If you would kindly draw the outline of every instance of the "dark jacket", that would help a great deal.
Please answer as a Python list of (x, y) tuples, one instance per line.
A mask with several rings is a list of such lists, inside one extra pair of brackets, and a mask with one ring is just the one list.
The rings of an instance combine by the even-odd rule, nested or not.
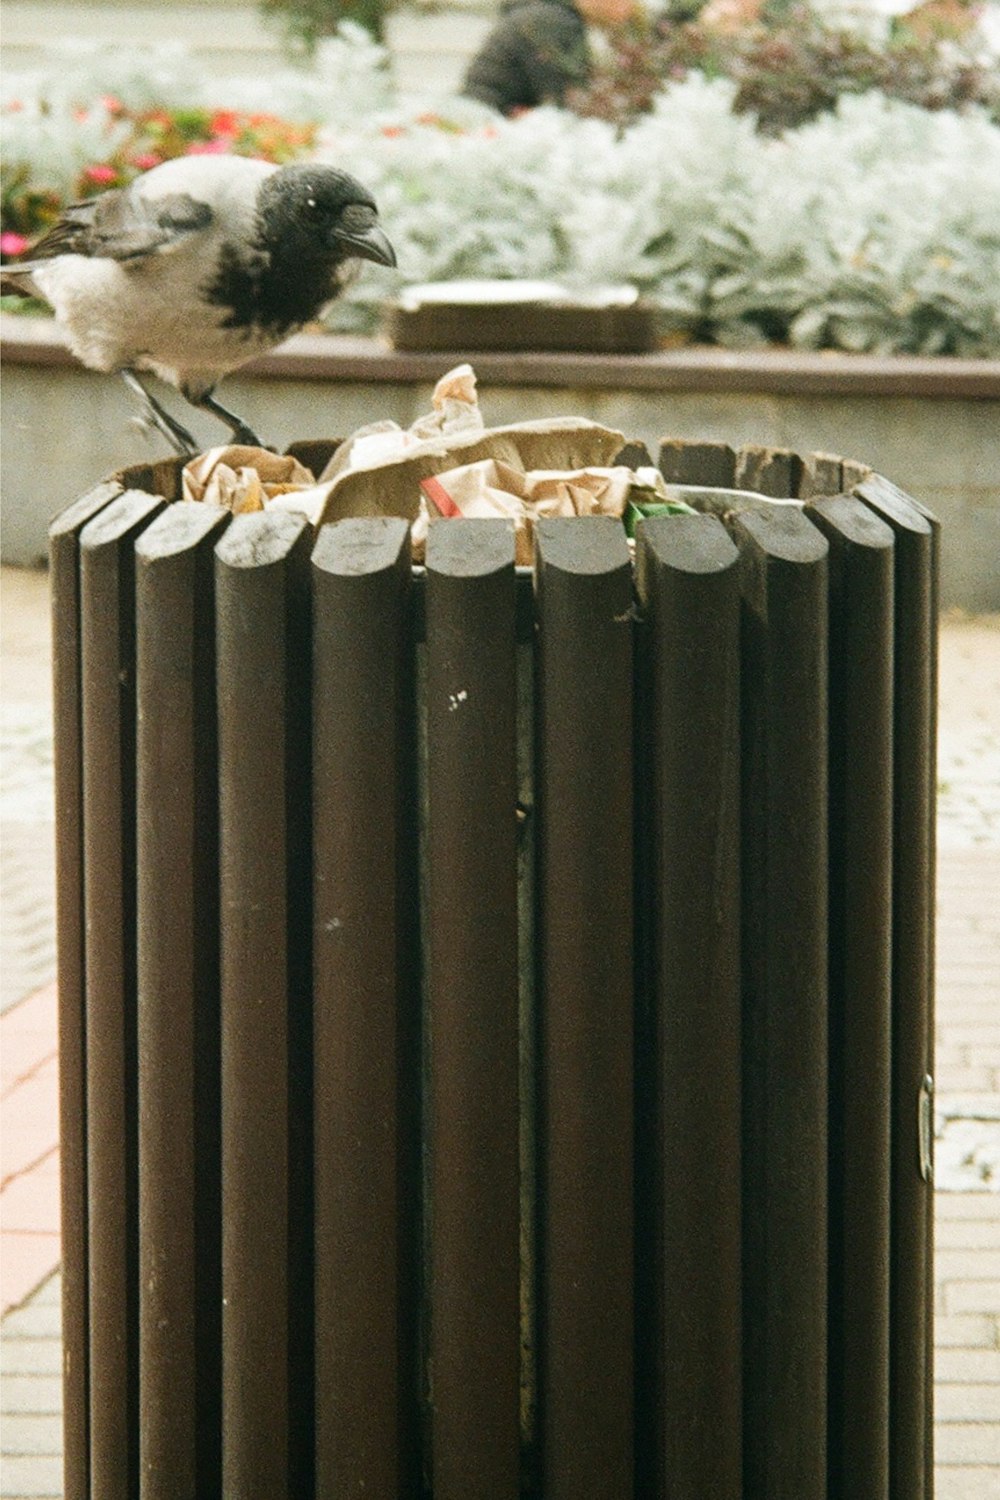
[(570, 0), (507, 0), (501, 8), (501, 18), (468, 66), (462, 92), (506, 114), (547, 103), (561, 103), (568, 88), (586, 82), (590, 70), (585, 22)]

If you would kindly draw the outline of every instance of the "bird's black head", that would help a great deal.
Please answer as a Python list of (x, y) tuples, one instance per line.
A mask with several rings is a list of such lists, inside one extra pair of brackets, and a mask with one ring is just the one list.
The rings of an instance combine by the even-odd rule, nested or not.
[(261, 188), (259, 207), (266, 242), (272, 247), (280, 246), (284, 256), (298, 258), (305, 263), (320, 260), (335, 264), (354, 256), (392, 267), (396, 265), (394, 249), (378, 223), (376, 205), (370, 193), (351, 175), (322, 164), (297, 164), (279, 169), (266, 179)]

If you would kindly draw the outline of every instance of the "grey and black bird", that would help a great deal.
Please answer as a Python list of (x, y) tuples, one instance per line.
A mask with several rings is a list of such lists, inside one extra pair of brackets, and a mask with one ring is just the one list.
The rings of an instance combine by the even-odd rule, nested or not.
[(380, 225), (373, 196), (351, 175), (320, 163), (279, 167), (261, 160), (227, 155), (199, 155), (169, 160), (138, 177), (128, 186), (68, 206), (59, 222), (33, 247), (30, 260), (3, 268), (4, 286), (48, 301), (73, 353), (90, 369), (119, 373), (145, 403), (149, 417), (179, 453), (195, 452), (195, 440), (148, 391), (138, 372), (147, 370), (177, 388), (190, 403), (214, 414), (230, 427), (235, 442), (259, 443), (248, 427), (214, 398), (215, 386), (224, 375), (282, 340), (316, 316), (341, 291), (347, 263), (359, 258), (394, 267), (395, 253)]

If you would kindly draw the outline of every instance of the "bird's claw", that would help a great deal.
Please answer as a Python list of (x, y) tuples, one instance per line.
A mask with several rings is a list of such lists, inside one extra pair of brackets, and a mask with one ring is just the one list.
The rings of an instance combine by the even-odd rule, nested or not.
[(252, 430), (245, 426), (240, 425), (232, 429), (232, 440), (234, 444), (263, 448), (267, 447)]
[(157, 430), (167, 441), (178, 456), (190, 459), (201, 451), (191, 433), (166, 411), (147, 389), (135, 371), (130, 368), (125, 368), (120, 371), (123, 380), (130, 390), (137, 395), (143, 404), (143, 413), (139, 420)]

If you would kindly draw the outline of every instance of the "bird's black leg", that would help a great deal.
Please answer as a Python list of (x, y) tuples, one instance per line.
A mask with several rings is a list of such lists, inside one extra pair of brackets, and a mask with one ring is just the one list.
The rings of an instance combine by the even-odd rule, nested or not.
[(123, 380), (132, 392), (138, 395), (143, 403), (150, 421), (167, 440), (179, 456), (190, 458), (202, 450), (189, 432), (166, 411), (147, 389), (144, 383), (133, 369), (126, 368), (120, 371)]
[(212, 393), (208, 392), (191, 403), (209, 411), (230, 428), (234, 443), (257, 447), (264, 446), (254, 432), (237, 416), (218, 402)]

